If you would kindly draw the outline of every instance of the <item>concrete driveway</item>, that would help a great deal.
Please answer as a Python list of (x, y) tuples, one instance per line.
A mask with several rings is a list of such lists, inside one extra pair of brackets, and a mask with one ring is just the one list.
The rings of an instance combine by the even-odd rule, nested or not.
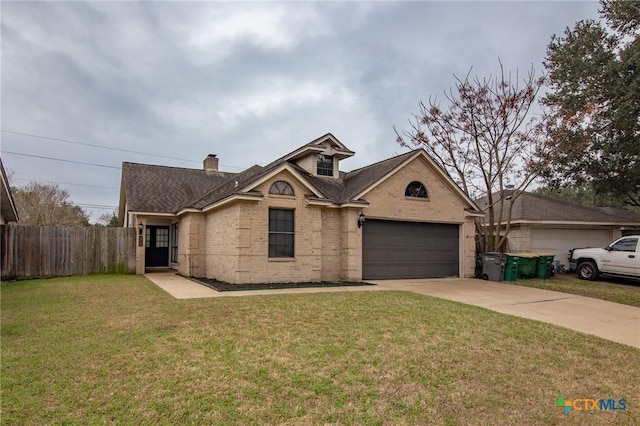
[(256, 295), (356, 291), (407, 291), (477, 306), (502, 313), (549, 323), (600, 337), (640, 349), (640, 308), (615, 303), (581, 296), (496, 282), (461, 278), (369, 281), (377, 286), (289, 289), (219, 292), (170, 272), (146, 274), (146, 277), (177, 299), (220, 297), (235, 297)]
[(640, 349), (640, 308), (620, 304), (592, 298), (546, 290), (475, 279), (422, 279), (418, 280), (398, 280), (370, 281), (388, 290), (394, 289), (408, 291), (477, 306), (503, 313), (553, 324), (635, 347)]

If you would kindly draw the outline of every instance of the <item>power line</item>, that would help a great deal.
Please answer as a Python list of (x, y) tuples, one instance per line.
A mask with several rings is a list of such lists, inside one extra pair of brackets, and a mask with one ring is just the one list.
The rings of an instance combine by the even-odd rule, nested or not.
[(86, 143), (56, 138), (26, 133), (12, 131), (1, 129), (2, 132), (31, 137), (36, 138), (51, 140), (59, 142), (67, 143), (98, 148), (116, 151), (138, 154), (156, 157), (182, 161), (195, 163), (199, 163), (199, 161), (185, 159), (144, 152), (129, 150)]
[(102, 209), (107, 209), (111, 210), (116, 209), (119, 207), (117, 206), (102, 205), (90, 204), (74, 203), (75, 205), (89, 208)]
[(122, 168), (118, 167), (91, 163), (77, 161), (61, 159), (50, 157), (44, 156), (40, 156), (29, 154), (19, 153), (8, 151), (2, 151), (2, 153), (30, 157), (58, 161), (71, 163), (89, 165), (99, 167), (115, 169), (119, 170)]
[[(162, 155), (145, 152), (129, 150), (86, 143), (51, 137), (26, 133), (0, 129), (1, 132), (24, 136), (55, 141), (91, 147), (110, 150), (136, 154), (149, 156), (168, 159), (188, 162), (195, 163), (201, 163), (198, 161)], [(245, 168), (236, 166), (232, 166), (221, 164), (220, 166), (222, 167), (241, 170), (245, 170)]]
[(63, 182), (49, 181), (41, 181), (32, 179), (22, 178), (14, 178), (12, 179), (26, 181), (38, 183), (50, 183), (64, 185), (72, 185), (77, 186), (92, 187), (96, 188), (115, 189), (121, 189), (118, 187), (103, 186), (97, 185), (82, 184), (74, 183)]

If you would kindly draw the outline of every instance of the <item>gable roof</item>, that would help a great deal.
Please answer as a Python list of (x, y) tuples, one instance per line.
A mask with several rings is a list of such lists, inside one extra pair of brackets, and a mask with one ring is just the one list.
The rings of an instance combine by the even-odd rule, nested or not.
[[(608, 207), (595, 207), (538, 194), (523, 191), (516, 199), (513, 206), (511, 224), (532, 222), (549, 223), (581, 223), (627, 225), (640, 226), (640, 214), (627, 210)], [(505, 210), (509, 207), (510, 199), (507, 198), (513, 191), (505, 191)], [(478, 204), (482, 207), (486, 206), (486, 196), (478, 200)], [(499, 200), (499, 194), (494, 194), (494, 200)]]
[(123, 185), (129, 210), (133, 211), (177, 214), (190, 209), (201, 211), (234, 196), (262, 196), (254, 189), (271, 176), (286, 170), (298, 178), (313, 194), (311, 198), (317, 201), (336, 205), (357, 204), (369, 204), (361, 197), (364, 193), (390, 176), (413, 159), (423, 155), (432, 164), (437, 171), (469, 205), (471, 212), (479, 210), (475, 204), (428, 156), (424, 150), (418, 149), (352, 171), (348, 173), (340, 172), (338, 179), (315, 176), (294, 162), (295, 160), (323, 150), (322, 145), (328, 142), (339, 156), (345, 158), (355, 154), (329, 133), (275, 160), (264, 167), (255, 165), (240, 173), (206, 172), (202, 170), (177, 168), (130, 163), (123, 163)]
[(0, 203), (1, 213), (5, 220), (14, 222), (19, 220), (17, 209), (4, 167), (0, 157), (0, 177), (1, 181), (0, 192)]
[(291, 161), (306, 155), (312, 152), (320, 153), (324, 150), (323, 143), (328, 142), (332, 145), (340, 157), (344, 158), (352, 156), (356, 153), (350, 150), (334, 136), (330, 132), (320, 137), (285, 155), (279, 158), (266, 166), (264, 168), (269, 168), (284, 161)]

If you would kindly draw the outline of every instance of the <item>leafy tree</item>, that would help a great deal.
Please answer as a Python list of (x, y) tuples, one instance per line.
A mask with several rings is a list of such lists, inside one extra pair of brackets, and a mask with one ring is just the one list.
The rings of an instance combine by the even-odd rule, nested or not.
[(613, 196), (632, 206), (640, 206), (640, 1), (617, 1), (603, 0), (601, 4), (601, 15), (608, 26), (593, 20), (582, 20), (571, 29), (567, 28), (561, 37), (554, 36), (548, 46), (545, 64), (550, 80), (550, 89), (543, 102), (551, 108), (550, 133), (557, 145), (558, 150), (545, 174), (549, 186), (556, 187), (562, 185), (591, 186), (597, 194)]
[(82, 208), (72, 203), (69, 199), (69, 193), (65, 190), (54, 184), (31, 183), (23, 187), (12, 188), (21, 224), (48, 226), (85, 226), (89, 225), (89, 218)]
[(114, 211), (110, 213), (105, 213), (100, 216), (97, 221), (97, 225), (102, 225), (108, 227), (118, 227), (118, 220), (117, 211)]
[[(455, 88), (444, 93), (448, 106), (442, 109), (436, 97), (430, 97), (427, 105), (419, 103), (419, 112), (409, 122), (412, 129), (399, 133), (396, 129), (397, 141), (403, 146), (422, 147), (455, 182), (459, 184), (466, 193), (473, 197), (484, 196), (488, 220), (476, 222), (478, 234), (486, 238), (480, 238), (479, 251), (492, 251), (504, 247), (509, 232), (512, 203), (504, 202), (508, 199), (513, 201), (538, 177), (549, 154), (550, 145), (546, 143), (544, 121), (541, 116), (532, 113), (536, 97), (544, 82), (544, 76), (536, 77), (533, 67), (521, 82), (517, 74), (506, 74), (501, 63), (499, 74), (482, 79), (477, 77), (471, 81), (468, 74), (464, 80), (455, 77)], [(503, 228), (497, 223), (506, 223)], [(508, 190), (508, 197), (503, 195)]]
[(531, 192), (563, 200), (575, 202), (585, 205), (591, 206), (625, 208), (624, 202), (617, 197), (612, 196), (608, 194), (600, 194), (595, 192), (590, 184), (553, 187), (544, 186), (537, 188)]

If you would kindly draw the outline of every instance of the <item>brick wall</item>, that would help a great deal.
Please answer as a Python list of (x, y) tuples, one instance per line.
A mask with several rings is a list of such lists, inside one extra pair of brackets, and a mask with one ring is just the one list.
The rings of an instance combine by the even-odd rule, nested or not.
[(531, 249), (531, 231), (529, 225), (511, 225), (508, 236), (508, 250), (511, 252), (529, 252)]
[(237, 282), (238, 265), (240, 261), (239, 256), (238, 240), (239, 232), (239, 222), (241, 207), (241, 203), (235, 203), (225, 207), (205, 214), (205, 265), (206, 277), (233, 283)]
[(342, 247), (343, 243), (342, 222), (341, 210), (337, 209), (325, 208), (321, 210), (322, 240), (322, 263), (321, 280), (326, 281), (342, 280), (344, 275), (342, 263), (343, 255)]
[[(364, 210), (367, 218), (378, 219), (403, 220), (439, 223), (451, 223), (460, 225), (460, 257), (461, 263), (460, 276), (473, 277), (475, 261), (475, 231), (473, 218), (465, 216), (465, 208), (468, 207), (451, 186), (422, 158), (418, 157), (379, 185), (363, 196), (371, 205)], [(424, 199), (405, 197), (406, 186), (415, 180), (420, 181), (427, 188), (428, 198)]]
[(342, 267), (341, 276), (343, 280), (350, 281), (362, 281), (362, 228), (357, 227), (358, 216), (362, 210), (361, 208), (345, 208), (341, 209), (342, 243)]
[[(202, 272), (208, 277), (231, 283), (326, 281), (337, 280), (360, 281), (362, 277), (362, 229), (357, 228), (357, 217), (363, 209), (359, 207), (335, 208), (309, 205), (304, 196), (311, 192), (286, 170), (255, 188), (265, 196), (261, 201), (237, 201), (204, 214), (188, 214), (181, 220), (179, 272), (185, 274), (188, 263), (192, 275)], [(454, 223), (460, 225), (460, 242), (461, 276), (472, 276), (475, 263), (475, 247), (473, 219), (465, 217), (464, 209), (466, 205), (426, 162), (419, 158), (413, 161), (363, 197), (371, 204), (363, 210), (368, 218)], [(295, 209), (295, 257), (290, 259), (268, 258), (268, 224), (269, 208)], [(428, 200), (416, 200), (404, 196), (405, 188), (412, 180), (420, 180), (427, 188), (429, 196)], [(295, 193), (294, 197), (269, 194), (269, 189), (276, 180), (284, 180), (291, 184)], [(191, 257), (191, 264), (182, 260), (183, 256)]]
[[(319, 207), (308, 205), (304, 195), (311, 192), (298, 182), (290, 173), (284, 171), (255, 188), (264, 194), (264, 199), (257, 203), (244, 203), (242, 221), (245, 225), (243, 232), (244, 236), (242, 248), (240, 252), (243, 259), (239, 274), (239, 282), (296, 282), (309, 281), (316, 282), (321, 280), (322, 231), (321, 211)], [(295, 211), (294, 218), (295, 233), (294, 246), (294, 258), (268, 258), (269, 228), (268, 224), (269, 208), (291, 209)], [(283, 180), (289, 183), (293, 188), (295, 196), (269, 195), (269, 190), (272, 184), (279, 180)]]
[(205, 257), (206, 232), (205, 225), (205, 216), (200, 213), (187, 213), (181, 217), (179, 224), (178, 259), (178, 272), (183, 275), (187, 276), (202, 277), (206, 276)]

